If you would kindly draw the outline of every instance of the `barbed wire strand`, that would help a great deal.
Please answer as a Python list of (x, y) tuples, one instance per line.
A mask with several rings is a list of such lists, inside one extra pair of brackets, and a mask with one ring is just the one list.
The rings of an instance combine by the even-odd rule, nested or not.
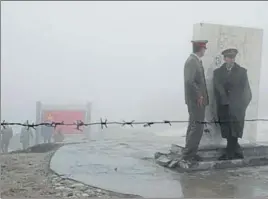
[[(56, 128), (59, 126), (75, 126), (76, 131), (77, 130), (82, 131), (81, 127), (92, 126), (98, 125), (102, 128), (100, 129), (107, 128), (108, 128), (108, 125), (121, 125), (122, 127), (127, 126), (135, 127), (133, 126), (136, 125), (141, 125), (144, 127), (151, 127), (152, 125), (159, 124), (167, 124), (172, 127), (172, 124), (179, 123), (187, 123), (190, 121), (178, 120), (173, 120), (153, 121), (147, 121), (137, 122), (134, 120), (127, 122), (123, 120), (122, 122), (112, 121), (110, 122), (106, 119), (104, 119), (100, 118), (100, 122), (84, 123), (83, 121), (79, 120), (73, 123), (64, 123), (64, 121), (60, 122), (55, 122), (47, 123), (49, 122), (35, 123), (37, 124), (33, 123), (30, 124), (27, 120), (25, 123), (13, 122), (7, 122), (4, 120), (1, 124), (2, 127), (5, 128), (8, 126), (19, 126), (28, 127), (28, 129), (32, 128), (36, 130), (36, 127), (43, 126), (51, 127)], [(208, 121), (195, 121), (196, 123), (200, 123), (205, 125), (206, 126), (209, 124), (213, 124), (217, 125), (225, 123), (238, 123), (242, 121), (236, 121), (224, 120), (226, 121), (213, 119), (214, 120)], [(268, 120), (268, 119), (246, 119), (248, 120), (244, 120), (244, 122), (260, 122), (258, 121), (267, 122)]]

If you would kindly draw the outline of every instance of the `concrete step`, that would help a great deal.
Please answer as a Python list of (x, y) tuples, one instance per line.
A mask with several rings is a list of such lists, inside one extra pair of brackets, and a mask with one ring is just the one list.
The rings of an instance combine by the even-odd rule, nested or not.
[[(268, 154), (268, 144), (244, 144), (242, 145), (241, 146), (241, 150), (242, 150), (245, 157), (254, 156), (264, 156)], [(221, 156), (225, 151), (225, 146), (221, 145), (222, 146), (213, 146), (201, 147), (198, 151), (198, 155), (203, 158), (216, 158)], [(174, 144), (171, 146), (170, 153), (171, 153), (175, 155), (180, 156), (182, 152), (183, 148), (183, 147)]]
[(214, 146), (204, 147), (199, 149), (198, 153), (202, 158), (203, 160), (199, 162), (195, 162), (190, 164), (185, 164), (181, 159), (181, 155), (183, 147), (176, 145), (172, 145), (169, 153), (161, 153), (159, 152), (155, 153), (155, 159), (156, 163), (164, 167), (170, 168), (179, 172), (184, 172), (201, 171), (215, 169), (224, 169), (241, 167), (258, 166), (268, 165), (268, 145), (262, 144), (249, 144), (241, 146), (245, 157), (244, 159), (229, 160), (225, 160), (219, 161), (218, 159), (224, 152), (224, 146), (220, 146), (216, 147)]

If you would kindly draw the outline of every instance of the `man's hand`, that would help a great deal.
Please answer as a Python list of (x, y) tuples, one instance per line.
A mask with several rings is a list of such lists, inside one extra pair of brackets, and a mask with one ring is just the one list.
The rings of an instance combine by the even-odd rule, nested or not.
[(204, 104), (204, 100), (203, 96), (200, 96), (197, 101), (197, 103), (198, 107), (202, 107)]

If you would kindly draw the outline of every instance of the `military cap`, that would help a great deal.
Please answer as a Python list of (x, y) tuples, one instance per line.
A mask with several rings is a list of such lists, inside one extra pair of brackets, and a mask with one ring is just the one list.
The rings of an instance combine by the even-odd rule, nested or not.
[(222, 52), (222, 54), (224, 57), (235, 58), (238, 53), (238, 50), (234, 48), (229, 48), (231, 49), (227, 49)]
[(193, 45), (206, 48), (206, 44), (208, 43), (208, 40), (192, 40), (191, 43), (192, 41)]

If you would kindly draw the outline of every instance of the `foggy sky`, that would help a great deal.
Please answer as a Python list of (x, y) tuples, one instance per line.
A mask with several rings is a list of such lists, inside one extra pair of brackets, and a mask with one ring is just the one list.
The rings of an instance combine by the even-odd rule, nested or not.
[[(45, 103), (56, 104), (80, 104), (91, 100), (93, 104), (93, 121), (101, 116), (114, 120), (147, 119), (187, 119), (187, 112), (184, 104), (183, 71), (184, 62), (191, 51), (191, 44), (193, 24), (199, 22), (262, 28), (264, 32), (263, 53), (261, 84), (261, 94), (268, 90), (265, 86), (265, 78), (268, 73), (268, 60), (267, 56), (268, 50), (268, 2), (137, 2), (49, 2), (1, 2), (1, 50), (2, 54), (1, 65), (1, 119), (14, 121), (35, 120), (35, 103), (39, 100)], [(262, 94), (259, 100), (267, 101), (268, 97)]]

